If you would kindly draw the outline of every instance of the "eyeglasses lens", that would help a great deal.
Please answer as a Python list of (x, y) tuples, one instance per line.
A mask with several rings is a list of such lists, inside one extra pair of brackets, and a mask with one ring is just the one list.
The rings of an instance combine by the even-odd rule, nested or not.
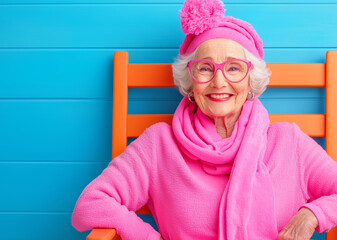
[[(246, 75), (248, 71), (248, 66), (246, 62), (238, 60), (232, 60), (225, 63), (224, 67), (223, 72), (228, 80), (234, 82), (238, 82), (242, 80)], [(207, 61), (202, 60), (198, 61), (197, 61), (192, 64), (191, 69), (193, 76), (197, 81), (202, 82), (207, 82), (211, 80), (215, 74), (215, 67), (213, 63)]]

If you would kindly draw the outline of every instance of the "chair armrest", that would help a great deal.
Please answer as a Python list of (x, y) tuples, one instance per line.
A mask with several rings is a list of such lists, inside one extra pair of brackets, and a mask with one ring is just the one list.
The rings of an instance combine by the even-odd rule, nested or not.
[(121, 239), (117, 234), (115, 229), (106, 229), (94, 228), (87, 237), (86, 240), (121, 240)]

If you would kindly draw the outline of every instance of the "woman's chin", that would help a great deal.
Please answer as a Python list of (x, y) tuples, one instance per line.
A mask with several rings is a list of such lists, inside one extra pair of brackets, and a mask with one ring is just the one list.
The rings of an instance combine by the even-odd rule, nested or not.
[(207, 115), (211, 118), (213, 119), (218, 118), (222, 118), (230, 116), (231, 114), (230, 112), (226, 112), (220, 111), (218, 112), (212, 112), (208, 114), (205, 115)]

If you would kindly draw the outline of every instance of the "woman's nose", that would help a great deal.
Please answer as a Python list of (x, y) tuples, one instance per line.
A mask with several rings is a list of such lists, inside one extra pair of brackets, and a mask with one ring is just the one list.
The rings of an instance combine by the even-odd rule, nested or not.
[(213, 87), (220, 88), (228, 85), (228, 81), (227, 80), (224, 76), (221, 70), (219, 69), (218, 69), (215, 74), (214, 78), (212, 79), (211, 84)]

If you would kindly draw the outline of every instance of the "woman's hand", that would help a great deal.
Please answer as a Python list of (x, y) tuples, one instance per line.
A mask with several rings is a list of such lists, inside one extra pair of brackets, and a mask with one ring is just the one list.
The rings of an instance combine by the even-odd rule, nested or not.
[(283, 229), (279, 234), (277, 239), (280, 240), (310, 240), (315, 230), (315, 229), (318, 225), (318, 221), (316, 217), (313, 212), (309, 209), (304, 207), (305, 208), (302, 208), (293, 216), (289, 222)]

